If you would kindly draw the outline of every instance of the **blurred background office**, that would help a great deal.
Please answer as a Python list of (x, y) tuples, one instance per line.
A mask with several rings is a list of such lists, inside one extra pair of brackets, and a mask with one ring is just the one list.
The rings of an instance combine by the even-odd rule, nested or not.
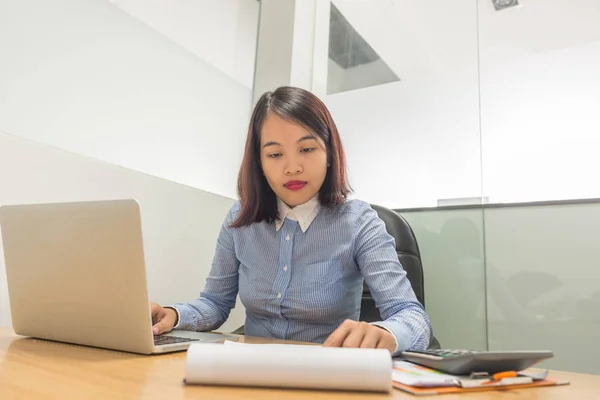
[[(600, 252), (595, 244), (600, 226), (600, 188), (596, 183), (600, 162), (597, 152), (600, 146), (600, 2), (593, 0), (221, 0), (172, 1), (159, 0), (0, 0), (0, 204), (136, 197), (141, 203), (150, 297), (157, 302), (179, 301), (197, 296), (208, 273), (221, 221), (236, 197), (235, 185), (250, 113), (256, 98), (265, 91), (286, 84), (308, 88), (324, 100), (338, 124), (348, 155), (350, 175), (356, 198), (397, 210), (409, 221), (417, 236), (424, 264), (426, 306), (441, 346), (483, 349), (553, 349), (557, 355), (545, 367), (600, 374)], [(0, 264), (0, 325), (11, 324), (3, 260)], [(244, 310), (239, 302), (222, 330), (232, 330), (244, 323)]]

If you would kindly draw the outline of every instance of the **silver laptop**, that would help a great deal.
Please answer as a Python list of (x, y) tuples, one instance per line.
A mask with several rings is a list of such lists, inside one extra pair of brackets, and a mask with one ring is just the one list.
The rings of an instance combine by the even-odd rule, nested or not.
[(237, 340), (237, 336), (206, 332), (175, 331), (155, 337), (151, 332), (152, 321), (148, 296), (139, 206), (135, 200), (109, 200), (88, 202), (0, 206), (0, 222), (13, 327), (16, 334), (44, 339), (143, 354), (161, 353), (186, 350), (192, 342), (221, 342), (225, 340)]

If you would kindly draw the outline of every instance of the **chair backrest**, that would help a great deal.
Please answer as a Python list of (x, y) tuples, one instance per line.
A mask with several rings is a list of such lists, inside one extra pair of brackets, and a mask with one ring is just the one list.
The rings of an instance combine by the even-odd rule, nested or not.
[[(396, 251), (400, 262), (407, 273), (407, 277), (409, 280), (417, 298), (422, 305), (425, 306), (424, 283), (423, 270), (420, 253), (417, 241), (413, 231), (408, 222), (400, 215), (394, 211), (384, 207), (372, 204), (371, 206), (377, 213), (384, 223), (387, 231), (395, 240)], [(361, 320), (368, 321), (375, 321), (380, 319), (379, 313), (371, 296), (368, 286), (364, 283), (361, 310)]]

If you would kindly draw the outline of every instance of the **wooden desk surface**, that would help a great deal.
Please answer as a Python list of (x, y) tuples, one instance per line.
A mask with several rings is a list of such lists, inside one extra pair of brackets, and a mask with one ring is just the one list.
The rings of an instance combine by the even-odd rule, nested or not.
[[(146, 356), (20, 337), (16, 336), (10, 328), (0, 328), (0, 400), (23, 399), (33, 400), (38, 399), (182, 399), (309, 399), (416, 399), (419, 398), (396, 390), (389, 394), (278, 389), (203, 386), (183, 386), (182, 381), (184, 374), (186, 352), (181, 352), (162, 355)], [(600, 376), (561, 372), (552, 372), (552, 377), (571, 381), (569, 386), (514, 390), (507, 392), (494, 392), (474, 393), (463, 396), (469, 399), (542, 399), (546, 400), (565, 399), (600, 399)], [(242, 338), (241, 342), (254, 343), (275, 342), (257, 338)], [(457, 399), (459, 395), (443, 395), (435, 398), (443, 400)]]

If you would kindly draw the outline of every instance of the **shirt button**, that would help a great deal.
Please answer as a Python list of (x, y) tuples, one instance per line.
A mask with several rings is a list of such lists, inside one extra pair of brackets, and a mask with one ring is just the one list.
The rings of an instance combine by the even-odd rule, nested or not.
[(287, 271), (288, 270), (288, 266), (286, 264), (283, 268), (284, 271)]
[(278, 299), (281, 298), (281, 293), (278, 293), (277, 296)]
[(289, 241), (290, 240), (290, 236), (288, 234), (285, 238), (286, 241)]

